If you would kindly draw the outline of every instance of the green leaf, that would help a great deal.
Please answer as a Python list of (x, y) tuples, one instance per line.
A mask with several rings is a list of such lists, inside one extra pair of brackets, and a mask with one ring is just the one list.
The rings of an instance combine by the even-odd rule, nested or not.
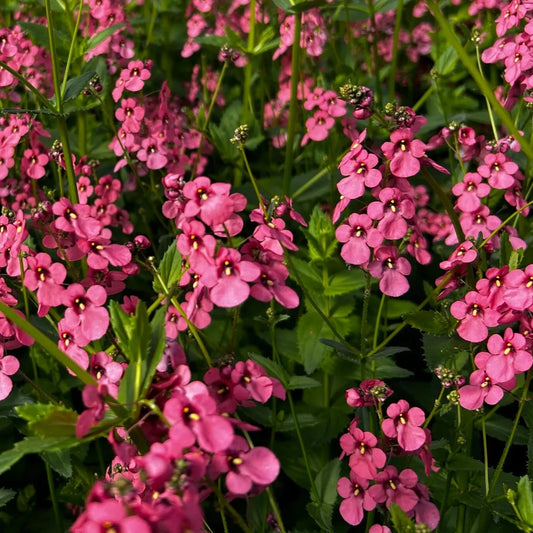
[(173, 240), (164, 255), (158, 267), (158, 273), (161, 281), (156, 277), (154, 279), (153, 286), (155, 293), (165, 293), (166, 291), (161, 283), (163, 283), (167, 290), (171, 290), (181, 277), (182, 269), (182, 257), (176, 246), (176, 242)]
[(391, 517), (395, 530), (400, 533), (415, 533), (415, 528), (414, 524), (411, 520), (401, 508), (395, 503), (391, 503), (389, 510), (391, 515)]
[(194, 38), (194, 42), (210, 46), (213, 46), (219, 49), (228, 44), (228, 40), (226, 36), (208, 35), (201, 35)]
[[(305, 287), (308, 290), (312, 292), (322, 292), (323, 288), (321, 274), (316, 266), (300, 259), (293, 257), (290, 262), (291, 271), (290, 272), (292, 278), (299, 283), (301, 282)], [(296, 276), (292, 270), (295, 270), (298, 275), (299, 279)]]
[[(302, 429), (319, 425), (321, 421), (318, 417), (313, 414), (309, 413), (300, 413), (296, 415), (299, 427)], [(281, 432), (285, 432), (294, 431), (296, 427), (292, 415), (289, 415), (281, 421), (276, 424), (276, 430)]]
[(248, 357), (263, 367), (266, 371), (269, 376), (274, 377), (280, 381), (285, 388), (287, 388), (289, 381), (289, 377), (285, 370), (272, 360), (258, 354), (253, 353), (249, 352)]
[(456, 335), (449, 337), (429, 335), (424, 333), (423, 337), (424, 357), (430, 371), (433, 371), (440, 363), (459, 372), (467, 361), (464, 356), (468, 351), (468, 343), (460, 338)]
[[(507, 442), (512, 431), (513, 422), (509, 419), (496, 413), (486, 420), (485, 424), (486, 430), (488, 435), (503, 442)], [(518, 445), (528, 445), (529, 433), (523, 426), (518, 426), (514, 435), (513, 444)], [(481, 428), (481, 421), (476, 423), (476, 427)]]
[(2, 507), (6, 505), (16, 494), (16, 492), (10, 489), (0, 488), (0, 507)]
[(379, 379), (406, 378), (413, 375), (412, 372), (397, 365), (390, 359), (379, 359), (375, 361), (375, 375), (379, 377)]
[(78, 414), (74, 411), (61, 405), (47, 404), (36, 404), (19, 406), (15, 408), (17, 414), (28, 422), (28, 428), (34, 433), (44, 438), (60, 438), (75, 437), (75, 431)]
[(366, 283), (366, 279), (364, 273), (359, 269), (353, 269), (334, 274), (330, 279), (328, 286), (324, 288), (324, 294), (327, 296), (333, 296), (347, 294), (347, 293), (357, 291), (365, 287)]
[(309, 514), (315, 521), (321, 529), (321, 531), (325, 531), (329, 533), (333, 532), (332, 525), (332, 518), (334, 509), (333, 505), (322, 502), (310, 502), (306, 507)]
[(533, 497), (531, 487), (531, 482), (528, 476), (524, 476), (519, 479), (517, 490), (518, 494), (517, 502), (517, 506), (520, 512), (521, 518), (528, 526), (533, 527)]
[(434, 65), (434, 69), (439, 75), (444, 76), (450, 73), (454, 68), (458, 60), (458, 55), (454, 48), (450, 44), (438, 57)]
[(70, 450), (66, 449), (67, 450), (53, 451), (43, 452), (41, 455), (45, 461), (49, 464), (52, 469), (62, 476), (69, 479), (72, 475), (72, 467), (70, 454)]
[(333, 505), (337, 499), (337, 482), (339, 478), (341, 463), (339, 459), (335, 458), (325, 465), (318, 474), (315, 479), (315, 486), (317, 490), (319, 499), (321, 501)]
[(4, 473), (23, 457), (27, 454), (38, 453), (46, 451), (57, 451), (77, 446), (83, 442), (81, 439), (60, 437), (44, 438), (37, 436), (30, 436), (16, 443), (13, 448), (0, 454), (0, 474)]
[(320, 342), (321, 338), (333, 337), (333, 334), (328, 326), (324, 322), (322, 317), (313, 310), (302, 315), (298, 321), (297, 330), (298, 345), (306, 374), (311, 374), (320, 364), (325, 357), (331, 352), (331, 348)]
[(63, 102), (75, 99), (88, 84), (91, 79), (96, 73), (95, 71), (89, 71), (69, 80), (66, 85), (65, 92), (63, 96)]
[(88, 40), (85, 49), (85, 53), (88, 52), (94, 48), (117, 31), (125, 27), (125, 23), (123, 22), (108, 27), (94, 35)]
[(306, 389), (313, 388), (321, 386), (320, 382), (307, 376), (291, 376), (289, 381), (288, 388), (290, 390), (302, 389)]
[(337, 241), (335, 237), (335, 229), (328, 215), (317, 205), (314, 209), (310, 217), (308, 230), (302, 230), (307, 237), (310, 260), (315, 260), (322, 261), (332, 257), (336, 253), (337, 247)]
[(415, 328), (433, 335), (440, 335), (449, 334), (454, 331), (455, 327), (449, 319), (449, 317), (437, 311), (420, 310), (405, 316), (403, 320)]

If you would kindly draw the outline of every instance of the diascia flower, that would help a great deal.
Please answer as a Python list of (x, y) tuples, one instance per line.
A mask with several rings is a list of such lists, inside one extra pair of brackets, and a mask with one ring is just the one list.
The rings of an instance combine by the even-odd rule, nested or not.
[(426, 436), (424, 431), (420, 426), (424, 423), (425, 417), (424, 413), (421, 408), (416, 407), (410, 408), (409, 403), (401, 399), (398, 403), (392, 404), (387, 408), (387, 414), (390, 418), (384, 420), (382, 424), (383, 433), (390, 438), (397, 438), (399, 445), (406, 451), (413, 451), (418, 449), (426, 442)]

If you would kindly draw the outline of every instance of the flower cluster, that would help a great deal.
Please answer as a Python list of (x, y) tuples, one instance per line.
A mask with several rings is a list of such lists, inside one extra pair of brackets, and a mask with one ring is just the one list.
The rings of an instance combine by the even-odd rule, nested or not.
[(429, 449), (431, 435), (428, 429), (421, 427), (426, 419), (423, 411), (417, 407), (410, 407), (408, 402), (404, 400), (389, 405), (386, 410), (387, 418), (381, 419), (381, 404), (392, 392), (383, 381), (375, 380), (364, 380), (357, 389), (347, 389), (346, 394), (347, 404), (353, 407), (374, 407), (380, 418), (383, 437), (380, 442), (372, 432), (361, 429), (357, 418), (351, 422), (348, 433), (341, 436), (340, 443), (344, 455), (349, 457), (350, 475), (339, 479), (337, 487), (338, 494), (343, 498), (339, 510), (345, 521), (352, 525), (357, 525), (364, 519), (364, 511), (371, 511), (378, 506), (389, 508), (392, 503), (396, 504), (419, 524), (424, 524), (433, 531), (439, 523), (439, 513), (437, 508), (429, 499), (429, 492), (426, 486), (418, 480), (417, 474), (409, 467), (400, 471), (388, 461), (395, 455), (416, 455), (423, 461), (426, 476), (429, 476), (432, 470), (438, 470)]

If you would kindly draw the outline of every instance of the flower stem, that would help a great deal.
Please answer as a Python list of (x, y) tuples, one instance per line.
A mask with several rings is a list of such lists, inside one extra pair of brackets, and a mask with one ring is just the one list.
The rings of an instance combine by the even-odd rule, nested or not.
[(294, 153), (294, 141), (297, 124), (296, 116), (298, 111), (297, 105), (300, 59), (301, 54), (300, 37), (303, 13), (295, 14), (291, 66), (291, 78), (288, 128), (282, 188), (282, 194), (286, 196), (290, 196), (291, 188), (291, 182)]

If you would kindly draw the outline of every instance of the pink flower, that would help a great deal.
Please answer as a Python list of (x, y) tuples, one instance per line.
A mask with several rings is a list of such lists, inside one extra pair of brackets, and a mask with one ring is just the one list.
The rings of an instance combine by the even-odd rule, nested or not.
[(412, 451), (417, 450), (426, 442), (426, 436), (424, 431), (420, 426), (424, 423), (425, 417), (424, 412), (418, 407), (409, 408), (409, 403), (401, 399), (398, 403), (392, 404), (387, 408), (387, 414), (390, 418), (384, 420), (382, 424), (382, 428), (385, 435), (390, 438), (397, 438), (399, 445), (406, 451)]
[(368, 270), (374, 278), (380, 279), (379, 287), (382, 292), (388, 296), (397, 297), (406, 293), (409, 289), (409, 284), (405, 276), (410, 274), (411, 270), (411, 266), (406, 258), (400, 257), (396, 248), (391, 246), (385, 246), (378, 248), (375, 252), (375, 258), (368, 266)]
[(4, 350), (3, 346), (0, 346), (0, 401), (5, 399), (11, 392), (13, 385), (10, 377), (19, 370), (20, 364), (17, 358), (11, 355), (4, 355)]
[(419, 500), (419, 498), (414, 489), (417, 484), (418, 478), (415, 472), (410, 469), (404, 469), (399, 475), (397, 470), (394, 466), (388, 465), (382, 472), (378, 473), (375, 479), (376, 483), (368, 489), (373, 499), (378, 503), (385, 503), (387, 508), (390, 508), (391, 503), (395, 503), (406, 513), (414, 509)]
[(420, 159), (425, 156), (425, 144), (419, 140), (413, 139), (413, 131), (409, 128), (401, 128), (392, 132), (390, 136), (391, 142), (387, 142), (383, 143), (382, 148), (384, 154), (390, 161), (390, 169), (393, 175), (402, 178), (406, 178), (416, 175), (420, 169)]
[(451, 315), (461, 321), (457, 328), (457, 333), (464, 339), (471, 342), (480, 342), (486, 339), (488, 335), (488, 327), (494, 327), (498, 325), (500, 314), (489, 306), (487, 298), (474, 291), (470, 291), (465, 296), (463, 301), (460, 300), (453, 303), (450, 308)]
[(511, 391), (516, 385), (516, 379), (514, 376), (511, 380), (504, 382), (499, 382), (490, 378), (484, 369), (480, 369), (473, 372), (470, 377), (469, 384), (464, 386), (459, 389), (459, 402), (462, 407), (469, 410), (475, 410), (481, 407), (484, 402), (490, 405), (495, 405), (503, 398), (504, 390)]
[(339, 511), (344, 520), (349, 524), (353, 526), (358, 525), (363, 519), (364, 515), (364, 511), (368, 511), (373, 510), (376, 506), (376, 502), (373, 498), (368, 490), (369, 480), (358, 476), (355, 472), (351, 471), (350, 478), (343, 477), (338, 480), (337, 487), (337, 491), (343, 500), (340, 505)]

